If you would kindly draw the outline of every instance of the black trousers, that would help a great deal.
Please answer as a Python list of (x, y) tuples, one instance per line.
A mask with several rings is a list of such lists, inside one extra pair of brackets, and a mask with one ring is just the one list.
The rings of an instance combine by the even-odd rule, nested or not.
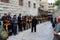
[(55, 23), (52, 23), (52, 27), (55, 28)]
[(13, 34), (16, 35), (17, 33), (17, 26), (13, 26)]
[(19, 31), (22, 31), (22, 25), (20, 25), (22, 24), (18, 25), (19, 29)]
[(26, 30), (26, 25), (27, 24), (23, 23), (23, 29)]
[(8, 28), (9, 32), (9, 36), (13, 35), (12, 34), (12, 25), (9, 25)]
[(33, 31), (36, 32), (36, 25), (34, 26), (32, 26), (31, 31), (32, 33)]

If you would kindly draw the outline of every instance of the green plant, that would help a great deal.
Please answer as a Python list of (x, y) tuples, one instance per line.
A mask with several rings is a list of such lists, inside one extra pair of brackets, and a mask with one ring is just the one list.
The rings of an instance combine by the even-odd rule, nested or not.
[(55, 6), (59, 6), (60, 4), (60, 0), (58, 0), (54, 3), (52, 4)]

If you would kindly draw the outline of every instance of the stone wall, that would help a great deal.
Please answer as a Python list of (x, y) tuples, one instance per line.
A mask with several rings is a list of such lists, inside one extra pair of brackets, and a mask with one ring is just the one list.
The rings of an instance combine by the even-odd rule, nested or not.
[[(32, 16), (38, 15), (38, 10), (39, 4), (39, 0), (23, 0), (23, 6), (19, 5), (19, 0), (9, 0), (9, 3), (0, 2), (0, 12), (1, 14), (11, 12), (13, 14), (11, 15), (17, 14), (17, 16), (20, 12), (22, 15), (34, 15)], [(31, 3), (31, 7), (28, 7), (28, 1), (32, 2)], [(36, 8), (33, 8), (33, 3), (36, 3)]]

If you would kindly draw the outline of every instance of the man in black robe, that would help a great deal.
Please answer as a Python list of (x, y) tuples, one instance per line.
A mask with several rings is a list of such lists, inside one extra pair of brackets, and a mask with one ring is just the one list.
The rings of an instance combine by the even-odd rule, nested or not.
[(33, 29), (35, 33), (36, 31), (36, 26), (38, 22), (36, 18), (37, 17), (33, 17), (32, 21), (32, 25), (31, 32), (33, 32)]
[(22, 31), (22, 25), (21, 14), (19, 14), (18, 19), (18, 23), (19, 31)]

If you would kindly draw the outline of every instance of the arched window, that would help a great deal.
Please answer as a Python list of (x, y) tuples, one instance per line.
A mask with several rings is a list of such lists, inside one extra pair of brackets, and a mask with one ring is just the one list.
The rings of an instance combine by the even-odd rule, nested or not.
[(33, 3), (33, 7), (36, 8), (36, 3)]
[(19, 0), (19, 5), (23, 5), (23, 0)]

